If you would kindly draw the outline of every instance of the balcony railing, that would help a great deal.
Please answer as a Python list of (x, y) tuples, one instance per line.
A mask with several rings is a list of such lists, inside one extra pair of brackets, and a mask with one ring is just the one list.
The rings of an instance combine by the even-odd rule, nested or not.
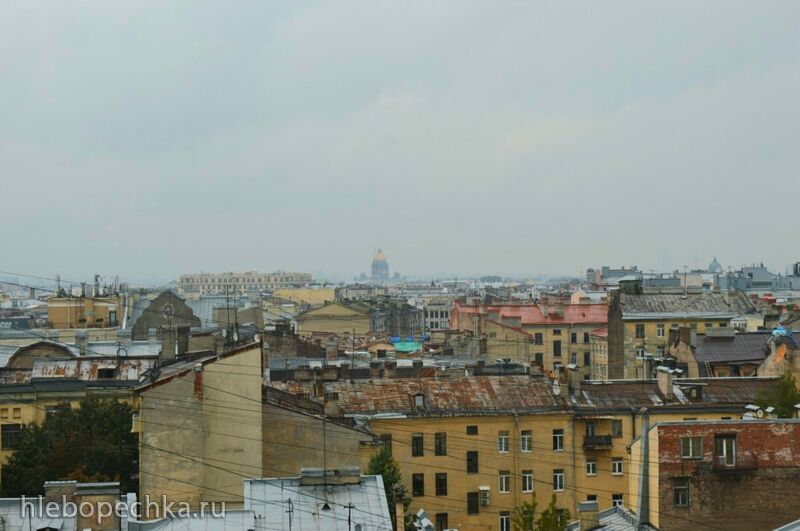
[(712, 465), (715, 470), (753, 470), (759, 468), (758, 460), (757, 456), (749, 454), (740, 454), (735, 456), (735, 459), (731, 459), (726, 456), (715, 455), (713, 459)]
[(584, 435), (583, 448), (586, 449), (611, 449), (613, 445), (612, 435)]

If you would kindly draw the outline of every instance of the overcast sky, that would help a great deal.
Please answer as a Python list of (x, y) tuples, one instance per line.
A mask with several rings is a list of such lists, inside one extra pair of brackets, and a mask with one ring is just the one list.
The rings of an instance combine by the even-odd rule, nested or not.
[(800, 185), (800, 1), (602, 2), (283, 2), (39, 2), (3, 0), (0, 6), (0, 270), (70, 278), (94, 273), (168, 277), (191, 271), (288, 269), (345, 276), (367, 271), (374, 248), (383, 247), (392, 269), (408, 275), (577, 273), (589, 266), (636, 264), (645, 269), (706, 265), (715, 253), (724, 267), (762, 260), (779, 272), (800, 257), (797, 204)]

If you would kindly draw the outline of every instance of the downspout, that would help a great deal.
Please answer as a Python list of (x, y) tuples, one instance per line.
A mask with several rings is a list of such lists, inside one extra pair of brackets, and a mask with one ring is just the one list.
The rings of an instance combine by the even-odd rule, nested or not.
[(639, 489), (638, 508), (637, 512), (639, 519), (637, 530), (645, 530), (645, 524), (649, 522), (649, 497), (650, 499), (649, 489), (649, 414), (645, 408), (643, 408), (642, 415), (642, 423), (643, 425), (641, 439), (640, 470)]
[(514, 469), (512, 478), (518, 478), (520, 485), (516, 485), (517, 481), (513, 481), (514, 501), (515, 508), (520, 505), (519, 496), (521, 481), (521, 473), (519, 467), (519, 447), (521, 443), (519, 425), (519, 415), (514, 411), (514, 435), (512, 441), (514, 449)]
[[(570, 468), (572, 472), (572, 479), (573, 484), (577, 484), (576, 459), (576, 447), (575, 424), (575, 419), (574, 415), (570, 415), (570, 436), (572, 443), (572, 450), (570, 453)], [(577, 508), (577, 488), (573, 488), (571, 491), (572, 502), (570, 507)], [(565, 482), (566, 484), (566, 477)]]

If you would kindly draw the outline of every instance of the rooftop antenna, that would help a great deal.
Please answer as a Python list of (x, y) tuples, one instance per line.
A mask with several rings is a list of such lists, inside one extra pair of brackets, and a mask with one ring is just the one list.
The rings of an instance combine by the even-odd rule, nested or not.
[(688, 298), (688, 294), (687, 275), (687, 270), (688, 266), (685, 265), (683, 266), (684, 270), (684, 283), (683, 281), (684, 286), (684, 290), (683, 299)]

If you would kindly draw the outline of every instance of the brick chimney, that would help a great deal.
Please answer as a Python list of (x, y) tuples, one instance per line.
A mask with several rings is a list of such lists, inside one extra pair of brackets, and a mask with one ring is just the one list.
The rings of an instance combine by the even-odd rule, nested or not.
[(578, 503), (579, 523), (579, 531), (589, 531), (600, 527), (599, 520), (598, 501), (586, 501)]
[(163, 326), (161, 328), (161, 351), (159, 356), (159, 360), (162, 365), (168, 363), (172, 362), (176, 359), (177, 351), (177, 327)]
[(203, 378), (203, 367), (201, 363), (195, 363), (193, 371), (194, 376), (193, 389), (193, 397), (198, 400), (202, 400), (204, 391)]

